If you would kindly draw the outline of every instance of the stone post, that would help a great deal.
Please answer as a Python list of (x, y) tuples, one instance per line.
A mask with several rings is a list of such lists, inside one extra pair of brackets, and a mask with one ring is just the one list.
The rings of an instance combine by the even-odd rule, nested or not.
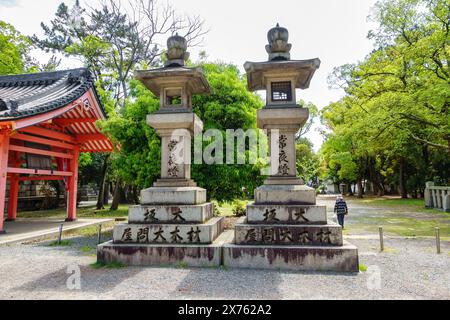
[(443, 211), (446, 212), (450, 212), (450, 191), (447, 191), (447, 193), (444, 198), (443, 203)]
[(432, 208), (433, 206), (433, 202), (432, 191), (430, 188), (434, 186), (434, 182), (426, 182), (426, 186), (424, 194), (425, 206), (427, 208)]

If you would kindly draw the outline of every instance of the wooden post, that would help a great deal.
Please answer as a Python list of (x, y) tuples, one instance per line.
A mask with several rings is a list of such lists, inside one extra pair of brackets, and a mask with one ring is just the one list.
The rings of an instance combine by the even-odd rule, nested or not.
[(441, 253), (440, 242), (440, 231), (439, 227), (436, 227), (435, 230), (436, 242), (436, 246), (437, 254), (440, 254)]
[[(8, 206), (8, 216), (7, 221), (15, 221), (17, 216), (18, 199), (19, 189), (19, 175), (17, 174), (12, 174), (10, 177), (10, 188)], [(18, 152), (14, 152), (13, 166), (15, 167), (19, 167), (20, 165), (20, 155)]]
[(10, 143), (9, 131), (0, 129), (0, 233), (5, 233), (4, 226), (4, 216), (6, 195), (7, 177), (8, 158), (9, 152), (9, 141)]
[(380, 245), (380, 251), (383, 252), (384, 250), (384, 240), (383, 231), (383, 227), (380, 226), (379, 229)]
[(57, 242), (59, 246), (60, 245), (62, 240), (62, 234), (63, 228), (63, 224), (60, 224), (58, 234), (58, 238)]
[(98, 231), (98, 240), (97, 238), (98, 246), (101, 242), (101, 236), (102, 228), (102, 224), (99, 224)]
[(80, 147), (76, 146), (73, 151), (73, 158), (69, 162), (69, 168), (72, 175), (68, 180), (68, 196), (67, 213), (67, 217), (66, 221), (76, 221), (77, 198), (77, 194), (78, 172), (78, 166), (79, 148)]

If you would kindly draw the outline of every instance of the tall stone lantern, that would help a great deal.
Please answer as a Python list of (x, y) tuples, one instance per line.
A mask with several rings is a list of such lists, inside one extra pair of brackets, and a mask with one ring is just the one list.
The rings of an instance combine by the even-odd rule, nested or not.
[(160, 109), (155, 113), (148, 115), (147, 122), (161, 138), (161, 178), (151, 187), (141, 191), (141, 205), (129, 207), (129, 223), (118, 225), (114, 228), (113, 241), (98, 246), (98, 260), (102, 262), (119, 262), (129, 265), (177, 265), (181, 263), (190, 266), (219, 266), (221, 262), (221, 247), (219, 243), (224, 242), (219, 238), (223, 230), (223, 218), (214, 217), (214, 204), (206, 202), (206, 190), (198, 187), (191, 177), (191, 143), (195, 133), (201, 133), (204, 124), (192, 111), (192, 95), (197, 94), (206, 94), (210, 92), (210, 87), (200, 68), (190, 68), (185, 66), (185, 62), (188, 58), (187, 43), (183, 37), (176, 35), (168, 38), (167, 45), (166, 62), (163, 68), (135, 72), (135, 76), (154, 94), (160, 98)]
[[(206, 190), (197, 188), (195, 183), (191, 178), (191, 140), (196, 132), (201, 133), (203, 129), (203, 123), (192, 111), (192, 94), (210, 94), (210, 87), (203, 74), (201, 68), (191, 68), (185, 67), (185, 61), (190, 55), (186, 52), (187, 46), (186, 40), (180, 36), (176, 35), (168, 39), (167, 61), (164, 68), (136, 72), (136, 78), (142, 82), (151, 92), (160, 98), (160, 110), (154, 114), (148, 115), (147, 122), (154, 129), (161, 138), (161, 179), (154, 183), (154, 188), (167, 187), (178, 188), (179, 192), (185, 191), (197, 198), (205, 200)], [(142, 192), (143, 199), (155, 195), (148, 192), (152, 189)], [(179, 189), (187, 186), (190, 189)]]
[(302, 60), (290, 60), (290, 54), (291, 46), (288, 42), (289, 35), (288, 30), (278, 25), (268, 32), (269, 43), (266, 47), (270, 60), (266, 62), (247, 62), (244, 66), (247, 73), (249, 91), (266, 90), (266, 106), (257, 112), (257, 126), (267, 131), (269, 137), (271, 154), (271, 162), (270, 175), (263, 186), (256, 191), (256, 200), (260, 202), (310, 204), (316, 204), (314, 189), (305, 186), (303, 181), (297, 177), (295, 141), (296, 135), (309, 118), (309, 110), (296, 104), (296, 89), (307, 89), (315, 72), (320, 66), (320, 59)]
[(263, 185), (255, 190), (255, 202), (247, 206), (247, 217), (241, 218), (235, 226), (234, 244), (224, 244), (224, 264), (229, 267), (304, 270), (358, 271), (358, 257), (357, 248), (343, 240), (341, 227), (335, 223), (328, 221), (326, 207), (316, 205), (316, 195), (314, 189), (306, 186), (302, 180), (297, 177), (296, 162), (296, 135), (309, 118), (309, 110), (297, 104), (296, 89), (307, 89), (315, 72), (320, 66), (320, 59), (300, 60), (291, 60), (290, 51), (292, 46), (288, 43), (289, 35), (288, 30), (278, 25), (268, 32), (268, 44), (266, 48), (270, 60), (263, 62), (247, 62), (244, 66), (247, 73), (249, 91), (266, 90), (266, 106), (257, 112), (257, 126), (268, 133), (270, 144), (270, 175)]

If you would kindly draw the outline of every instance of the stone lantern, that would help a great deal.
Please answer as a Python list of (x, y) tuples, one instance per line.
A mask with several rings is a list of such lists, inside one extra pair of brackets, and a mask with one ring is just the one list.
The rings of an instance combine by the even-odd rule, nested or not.
[(223, 240), (218, 239), (223, 230), (223, 218), (214, 217), (214, 205), (206, 201), (206, 190), (198, 187), (191, 177), (191, 142), (195, 133), (201, 133), (204, 124), (192, 111), (192, 95), (210, 93), (210, 87), (200, 68), (191, 68), (184, 66), (188, 57), (186, 40), (178, 35), (168, 38), (166, 55), (167, 61), (163, 68), (135, 72), (135, 76), (156, 96), (160, 98), (160, 109), (155, 113), (148, 115), (147, 122), (161, 138), (161, 178), (151, 187), (141, 191), (141, 205), (130, 207), (128, 223), (115, 226), (112, 241), (98, 247), (98, 260), (104, 262), (119, 262), (129, 265), (177, 265), (181, 263), (191, 266), (219, 266), (221, 262), (221, 248), (220, 244)]
[[(303, 108), (296, 103), (296, 89), (307, 89), (315, 72), (320, 66), (320, 59), (302, 60), (290, 60), (290, 51), (292, 46), (288, 43), (289, 35), (288, 30), (278, 25), (268, 32), (268, 39), (269, 43), (266, 47), (270, 60), (266, 62), (247, 62), (244, 66), (247, 73), (249, 91), (266, 90), (266, 106), (258, 111), (257, 118), (258, 128), (267, 130), (269, 136), (271, 155), (271, 173), (264, 186), (258, 189), (256, 193), (257, 201), (272, 202), (279, 201), (302, 204), (315, 204), (315, 193), (313, 189), (305, 186), (303, 181), (297, 178), (295, 140), (296, 134), (304, 125), (310, 116), (307, 108)], [(281, 199), (279, 192), (285, 193)]]
[[(167, 60), (164, 67), (159, 69), (140, 71), (136, 71), (136, 78), (142, 82), (154, 95), (160, 97), (160, 109), (154, 114), (148, 115), (147, 122), (158, 134), (161, 138), (161, 179), (154, 183), (154, 187), (196, 187), (195, 182), (191, 180), (191, 140), (194, 134), (202, 132), (204, 123), (192, 112), (192, 94), (206, 94), (210, 93), (210, 87), (203, 74), (201, 68), (191, 68), (185, 67), (185, 61), (189, 56), (186, 40), (178, 34), (169, 38), (167, 42), (168, 49), (166, 54)], [(205, 194), (205, 189), (190, 189), (190, 193), (195, 192), (195, 197)], [(146, 198), (149, 192), (145, 192), (142, 197)]]
[(266, 106), (257, 112), (257, 124), (260, 129), (266, 130), (270, 143), (270, 175), (263, 185), (255, 190), (255, 202), (247, 206), (247, 216), (236, 222), (234, 244), (224, 244), (224, 264), (229, 267), (301, 270), (358, 271), (358, 257), (357, 248), (343, 240), (341, 226), (327, 220), (327, 207), (316, 205), (316, 194), (314, 189), (306, 186), (302, 180), (297, 177), (296, 162), (296, 135), (309, 118), (309, 111), (297, 104), (296, 89), (307, 89), (315, 72), (320, 66), (320, 59), (300, 60), (290, 60), (289, 30), (277, 25), (268, 32), (268, 44), (266, 48), (270, 60), (263, 62), (247, 62), (244, 66), (247, 73), (249, 91), (266, 90)]

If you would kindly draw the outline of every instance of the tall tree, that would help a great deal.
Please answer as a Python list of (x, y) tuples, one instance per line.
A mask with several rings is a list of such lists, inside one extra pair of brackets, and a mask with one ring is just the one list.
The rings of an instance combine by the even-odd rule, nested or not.
[[(323, 111), (324, 119), (336, 136), (343, 135), (352, 141), (347, 150), (355, 155), (359, 175), (373, 180), (379, 187), (380, 181), (398, 186), (401, 197), (406, 197), (408, 192), (417, 193), (427, 180), (436, 177), (436, 156), (440, 153), (450, 153), (450, 119), (449, 115), (450, 95), (449, 59), (450, 55), (450, 2), (443, 0), (396, 0), (392, 1), (378, 1), (372, 17), (380, 26), (368, 34), (375, 44), (375, 50), (362, 62), (337, 68), (330, 78), (332, 85), (343, 88), (347, 95), (338, 103), (332, 104)], [(448, 180), (447, 169), (438, 176)], [(419, 161), (425, 153), (428, 163)], [(422, 179), (415, 179), (419, 174)]]
[[(103, 0), (98, 8), (90, 7), (82, 7), (78, 0), (72, 8), (63, 3), (59, 5), (54, 18), (49, 26), (43, 23), (41, 25), (45, 35), (42, 39), (36, 36), (32, 36), (32, 41), (43, 50), (62, 53), (67, 56), (78, 57), (95, 74), (98, 89), (103, 104), (108, 106), (107, 111), (118, 111), (127, 104), (127, 99), (130, 93), (130, 82), (134, 70), (139, 67), (147, 68), (159, 65), (164, 48), (160, 44), (168, 36), (177, 32), (186, 37), (190, 46), (195, 46), (200, 44), (205, 33), (203, 20), (198, 16), (180, 16), (169, 4), (161, 5), (155, 0), (140, 0), (133, 2), (128, 2), (120, 0)], [(115, 183), (116, 189), (112, 209), (117, 209), (119, 197), (123, 192), (121, 178), (116, 178)], [(98, 207), (103, 206), (99, 194)], [(103, 168), (107, 165), (108, 160), (105, 156)], [(102, 170), (97, 174), (102, 174), (108, 170)], [(101, 181), (105, 180), (103, 175)]]

